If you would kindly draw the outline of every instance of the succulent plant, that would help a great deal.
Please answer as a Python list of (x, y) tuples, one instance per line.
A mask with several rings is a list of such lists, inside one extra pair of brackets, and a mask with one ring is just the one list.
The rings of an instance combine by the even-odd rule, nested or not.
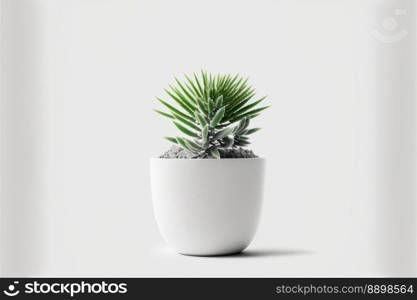
[(154, 110), (160, 114), (171, 119), (176, 128), (187, 137), (166, 137), (167, 140), (193, 153), (195, 157), (208, 158), (221, 158), (221, 152), (231, 148), (244, 147), (250, 144), (249, 136), (261, 128), (249, 128), (250, 120), (258, 116), (261, 111), (265, 110), (268, 106), (257, 107), (266, 97), (253, 101), (255, 90), (247, 84), (248, 80), (238, 75), (233, 76), (220, 74), (215, 75), (202, 71), (200, 75), (194, 73), (192, 77), (186, 76), (183, 82), (175, 78), (176, 85), (170, 85), (165, 91), (176, 105), (171, 104), (167, 101), (157, 98), (158, 100), (169, 112)]

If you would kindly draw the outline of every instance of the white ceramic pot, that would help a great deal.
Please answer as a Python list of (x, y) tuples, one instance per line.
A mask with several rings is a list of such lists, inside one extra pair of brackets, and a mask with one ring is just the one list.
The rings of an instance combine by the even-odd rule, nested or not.
[(155, 215), (160, 231), (166, 242), (178, 252), (187, 255), (205, 256), (224, 255), (241, 252), (249, 245), (256, 231), (260, 215), (262, 201), (265, 163), (265, 158), (240, 159), (171, 159), (151, 158), (151, 188)]

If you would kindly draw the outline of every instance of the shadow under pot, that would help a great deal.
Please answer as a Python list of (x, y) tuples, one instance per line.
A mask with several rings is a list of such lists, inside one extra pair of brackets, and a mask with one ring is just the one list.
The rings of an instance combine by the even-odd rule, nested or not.
[(151, 180), (151, 187), (154, 212), (159, 229), (166, 242), (179, 253), (184, 255), (205, 256), (227, 255), (241, 252), (249, 245), (255, 234), (259, 222), (263, 193), (265, 162), (265, 158), (208, 159), (174, 159), (152, 158), (150, 162)]

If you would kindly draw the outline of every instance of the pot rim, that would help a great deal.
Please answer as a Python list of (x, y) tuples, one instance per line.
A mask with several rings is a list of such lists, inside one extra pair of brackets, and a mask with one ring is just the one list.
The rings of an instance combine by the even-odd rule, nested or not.
[(238, 161), (257, 160), (266, 160), (266, 158), (265, 157), (247, 158), (223, 158), (217, 159), (197, 158), (165, 158), (155, 157), (151, 157), (150, 160), (154, 160), (163, 161), (161, 160), (170, 161), (210, 161), (214, 162), (223, 161)]

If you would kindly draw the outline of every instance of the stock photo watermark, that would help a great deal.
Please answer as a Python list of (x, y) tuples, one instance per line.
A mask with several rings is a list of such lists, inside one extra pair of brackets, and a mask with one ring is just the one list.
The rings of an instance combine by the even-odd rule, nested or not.
[(408, 36), (408, 31), (404, 29), (401, 29), (400, 24), (399, 26), (399, 21), (402, 17), (407, 15), (407, 10), (403, 9), (395, 9), (393, 15), (385, 18), (381, 20), (380, 25), (381, 28), (372, 30), (371, 33), (377, 40), (383, 43), (395, 43), (399, 42)]
[(84, 281), (67, 283), (59, 282), (40, 282), (35, 280), (29, 282), (21, 283), (18, 281), (14, 281), (3, 290), (3, 294), (9, 297), (14, 297), (20, 294), (31, 295), (53, 294), (58, 295), (64, 295), (72, 297), (81, 294), (126, 294), (128, 290), (127, 287), (127, 283), (109, 283), (105, 281), (95, 282), (93, 283)]

